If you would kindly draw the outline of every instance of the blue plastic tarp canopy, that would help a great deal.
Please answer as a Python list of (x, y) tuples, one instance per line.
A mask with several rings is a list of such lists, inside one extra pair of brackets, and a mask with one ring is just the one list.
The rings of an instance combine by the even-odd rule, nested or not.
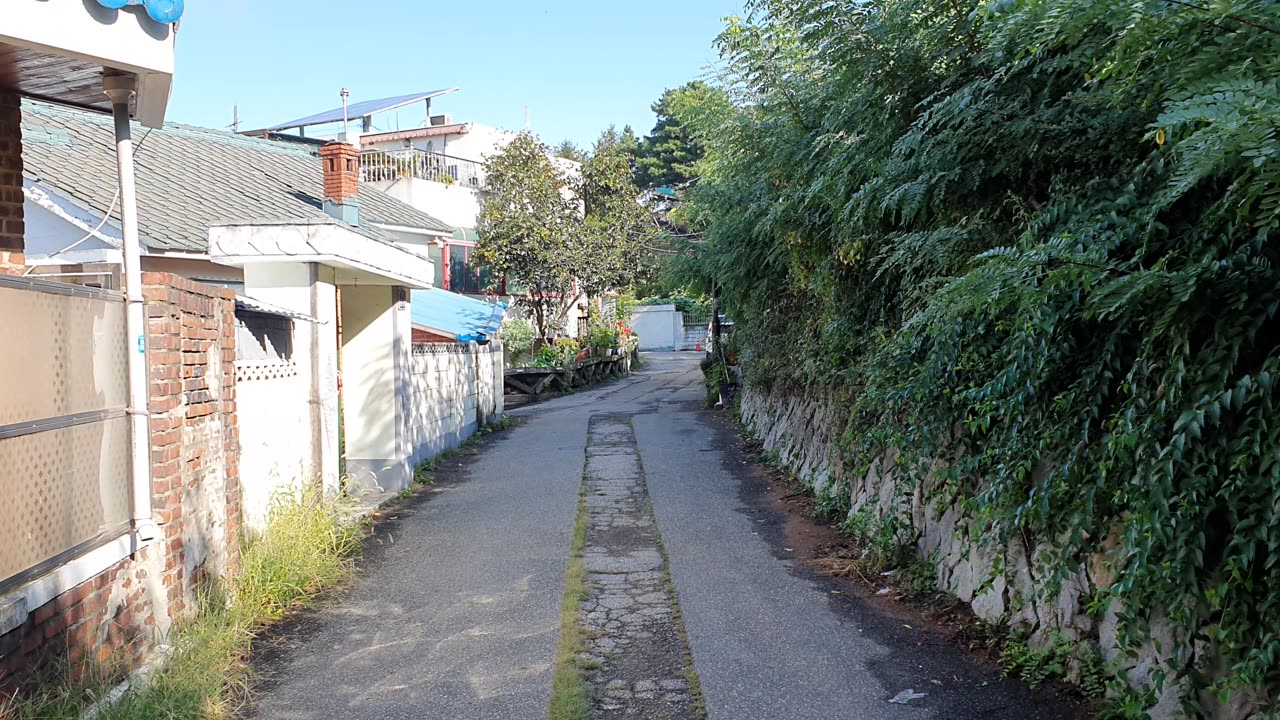
[(483, 342), (491, 339), (495, 336), (507, 309), (506, 303), (491, 303), (437, 288), (414, 290), (411, 294), (411, 318), (414, 325), (423, 327), (441, 334), (456, 336), (458, 342)]

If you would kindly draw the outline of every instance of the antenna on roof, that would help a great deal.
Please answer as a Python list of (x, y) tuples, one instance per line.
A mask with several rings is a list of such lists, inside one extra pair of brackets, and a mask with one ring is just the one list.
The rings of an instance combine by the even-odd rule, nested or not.
[(238, 104), (233, 106), (233, 122), (231, 126), (233, 132), (239, 132), (239, 128), (240, 122), (238, 110)]
[(524, 106), (525, 120), (525, 132), (531, 132), (531, 121), (529, 108), (527, 104)]
[(348, 105), (349, 91), (345, 87), (340, 90), (340, 96), (342, 101), (343, 115), (343, 133), (344, 141), (349, 131), (348, 123), (349, 121), (348, 114)]

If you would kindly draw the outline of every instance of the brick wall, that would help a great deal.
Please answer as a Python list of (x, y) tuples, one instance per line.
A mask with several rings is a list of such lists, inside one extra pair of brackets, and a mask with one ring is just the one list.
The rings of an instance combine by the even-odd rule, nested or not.
[(417, 328), (412, 328), (412, 343), (457, 343), (456, 338), (453, 338)]
[(143, 284), (147, 308), (152, 452), (153, 516), (164, 529), (167, 561), (165, 579), (171, 613), (182, 614), (202, 583), (221, 576), (237, 563), (240, 526), (239, 450), (235, 398), (235, 336), (234, 293), (166, 273), (143, 273)]
[(0, 636), (0, 700), (16, 689), (23, 673), (38, 663), (63, 658), (77, 674), (86, 667), (132, 667), (150, 650), (155, 639), (169, 624), (167, 616), (157, 614), (156, 591), (153, 581), (163, 563), (157, 546), (150, 546), (30, 612), (22, 626)]
[(165, 273), (144, 273), (144, 295), (147, 300), (151, 427), (153, 516), (161, 529), (161, 539), (36, 609), (32, 607), (22, 625), (0, 636), (0, 698), (17, 687), (23, 673), (42, 661), (64, 657), (74, 669), (110, 662), (116, 667), (133, 667), (168, 630), (171, 624), (195, 609), (191, 604), (202, 585), (235, 568), (239, 559), (240, 509), (238, 425), (235, 414), (235, 317), (232, 291), (203, 285)]
[(24, 266), (24, 241), (21, 115), (20, 100), (17, 94), (0, 91), (0, 273), (20, 274)]

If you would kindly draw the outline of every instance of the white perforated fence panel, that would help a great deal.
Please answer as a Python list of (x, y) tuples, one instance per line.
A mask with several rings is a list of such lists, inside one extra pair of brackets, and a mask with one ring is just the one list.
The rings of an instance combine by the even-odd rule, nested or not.
[[(127, 360), (125, 346), (124, 303), (114, 298), (66, 295), (0, 285), (0, 337), (6, 338), (5, 351), (0, 354), (0, 384), (5, 388), (0, 406), (0, 426), (110, 408), (124, 408), (127, 403)], [(37, 287), (49, 287), (51, 283), (31, 283)]]
[(0, 356), (0, 508), (0, 591), (125, 532), (130, 520), (130, 500), (126, 349), (123, 302), (119, 295), (51, 282), (0, 278), (0, 335), (13, 341)]

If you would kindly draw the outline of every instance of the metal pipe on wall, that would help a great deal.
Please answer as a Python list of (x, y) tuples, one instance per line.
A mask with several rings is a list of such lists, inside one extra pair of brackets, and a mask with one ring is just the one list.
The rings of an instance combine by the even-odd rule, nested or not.
[(133, 74), (107, 74), (103, 78), (103, 89), (112, 102), (117, 158), (124, 278), (126, 301), (126, 334), (128, 369), (132, 494), (133, 548), (135, 552), (160, 534), (152, 518), (151, 495), (149, 406), (146, 352), (145, 311), (141, 282), (140, 247), (138, 229), (135, 180), (129, 106), (136, 89), (137, 79)]

